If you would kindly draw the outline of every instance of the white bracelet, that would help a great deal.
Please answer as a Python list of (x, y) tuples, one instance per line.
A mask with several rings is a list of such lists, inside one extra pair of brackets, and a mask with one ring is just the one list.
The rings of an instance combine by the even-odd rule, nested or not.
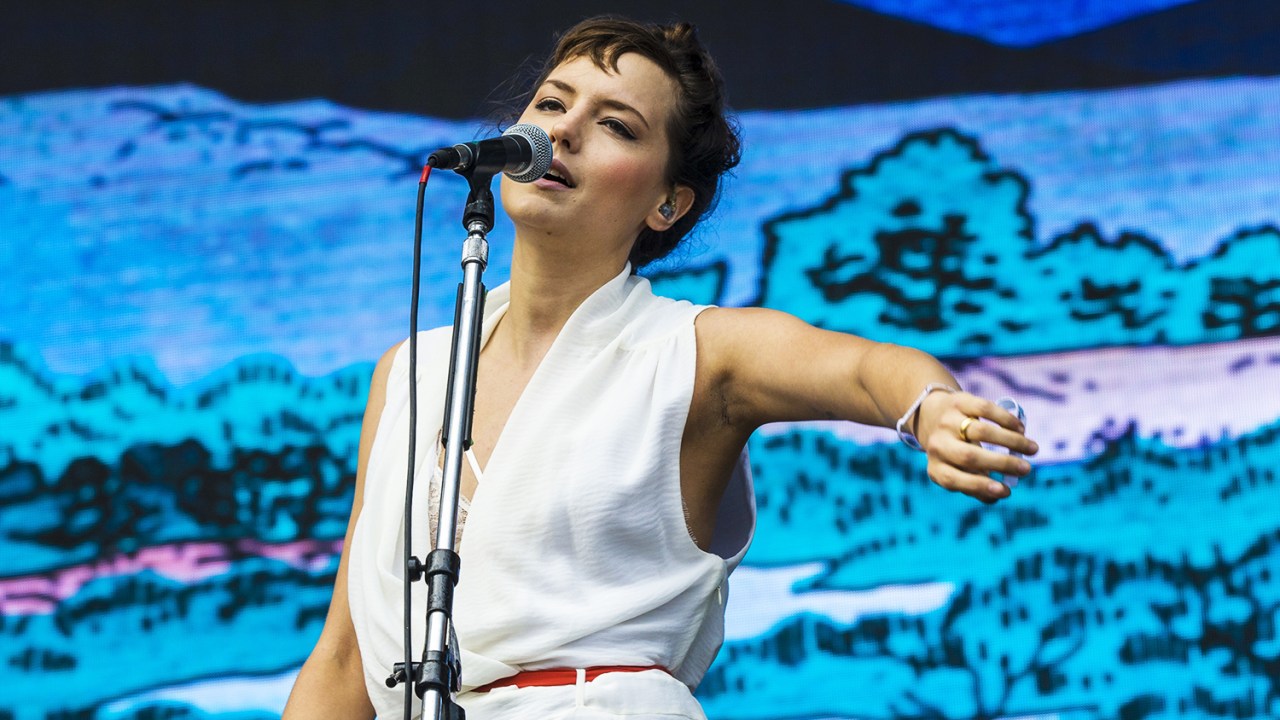
[(911, 418), (919, 409), (925, 399), (933, 391), (945, 391), (951, 393), (960, 392), (957, 388), (942, 383), (931, 383), (926, 386), (904, 414), (896, 423), (896, 428), (899, 439), (906, 445), (914, 449), (924, 451), (922, 444), (907, 428)]

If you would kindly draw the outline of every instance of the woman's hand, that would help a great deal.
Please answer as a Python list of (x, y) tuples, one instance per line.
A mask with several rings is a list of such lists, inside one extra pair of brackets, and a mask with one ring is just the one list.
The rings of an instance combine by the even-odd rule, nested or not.
[(1031, 472), (1031, 465), (1025, 459), (982, 447), (981, 443), (999, 446), (1016, 453), (1029, 456), (1038, 452), (1038, 445), (1025, 435), (1025, 426), (1012, 414), (989, 400), (964, 392), (933, 392), (926, 397), (918, 412), (916, 434), (928, 457), (927, 473), (934, 482), (946, 489), (963, 493), (989, 504), (1009, 496), (1010, 488), (991, 478), (990, 472), (1021, 477)]

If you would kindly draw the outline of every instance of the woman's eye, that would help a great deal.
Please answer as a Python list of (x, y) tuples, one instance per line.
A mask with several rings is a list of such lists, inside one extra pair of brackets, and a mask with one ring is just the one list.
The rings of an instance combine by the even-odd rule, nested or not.
[(610, 118), (601, 121), (601, 124), (609, 128), (620, 135), (628, 139), (635, 139), (635, 136), (625, 124), (618, 120)]
[(563, 104), (558, 100), (551, 98), (547, 98), (536, 103), (535, 108), (541, 111), (559, 111), (563, 110)]

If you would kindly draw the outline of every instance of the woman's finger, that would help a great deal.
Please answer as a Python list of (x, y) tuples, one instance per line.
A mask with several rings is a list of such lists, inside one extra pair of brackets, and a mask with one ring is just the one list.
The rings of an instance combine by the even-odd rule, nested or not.
[(931, 460), (936, 459), (944, 463), (955, 467), (965, 472), (984, 475), (992, 472), (1020, 477), (1029, 474), (1032, 468), (1029, 462), (1019, 457), (985, 448), (976, 442), (966, 443), (958, 439), (949, 439), (936, 443), (931, 452)]
[(1009, 430), (1019, 433), (1025, 433), (1025, 426), (1015, 415), (990, 400), (968, 393), (957, 393), (955, 408), (967, 416), (983, 418)]
[(945, 489), (962, 493), (989, 504), (1008, 497), (1011, 491), (1008, 487), (985, 476), (967, 472), (941, 461), (931, 459), (928, 466), (928, 474), (933, 481)]
[(970, 443), (985, 443), (999, 446), (1023, 455), (1035, 455), (1038, 451), (1038, 444), (1020, 432), (1010, 430), (991, 422), (984, 422), (976, 419), (970, 422), (962, 420), (958, 427), (963, 428), (965, 432), (961, 435), (961, 440), (967, 439)]

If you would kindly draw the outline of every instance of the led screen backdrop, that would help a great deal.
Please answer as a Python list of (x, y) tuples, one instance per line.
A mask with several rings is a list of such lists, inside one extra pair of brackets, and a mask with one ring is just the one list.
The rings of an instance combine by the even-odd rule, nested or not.
[[(884, 431), (837, 424), (768, 426), (751, 440), (760, 514), (758, 537), (734, 581), (724, 650), (697, 692), (712, 719), (1280, 717), (1280, 121), (1280, 10), (1265, 1), (981, 2), (805, 0), (788, 6), (707, 3), (685, 10), (724, 64), (747, 152), (716, 213), (677, 260), (648, 271), (659, 292), (700, 302), (780, 308), (821, 326), (916, 346), (943, 357), (972, 391), (1020, 398), (1043, 450), (1035, 474), (995, 508), (932, 487), (915, 455)], [(279, 3), (262, 7), (118, 2), (75, 16), (59, 3), (12, 11), (0, 83), (0, 718), (275, 718), (323, 622), (351, 499), (359, 425), (373, 360), (406, 333), (414, 192), (421, 163), (431, 148), (484, 134), (485, 95), (528, 54), (545, 51), (554, 29), (607, 8), (664, 20), (673, 10), (651, 4), (398, 8)], [(428, 192), (424, 326), (451, 318), (464, 183), (437, 175)], [(457, 38), (428, 31), (454, 21), (483, 31), (482, 59), (461, 62)], [(490, 286), (505, 279), (512, 231), (504, 221), (494, 231)]]

